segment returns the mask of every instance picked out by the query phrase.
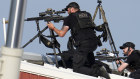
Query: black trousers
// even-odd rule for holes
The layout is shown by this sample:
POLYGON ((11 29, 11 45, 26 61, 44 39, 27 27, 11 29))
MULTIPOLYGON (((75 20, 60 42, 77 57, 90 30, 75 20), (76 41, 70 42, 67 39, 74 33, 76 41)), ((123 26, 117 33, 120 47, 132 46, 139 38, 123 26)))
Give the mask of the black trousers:
POLYGON ((93 51, 96 50, 97 46, 97 41, 95 40, 85 40, 87 41, 80 42, 76 49, 76 51, 73 56, 73 64, 72 62, 73 66, 73 71, 76 72, 88 75, 92 75, 93 73, 92 74, 93 70, 92 65, 94 64, 95 60, 94 56, 93 51))
POLYGON ((136 71, 131 73, 129 76, 130 78, 139 79, 140 79, 140 69, 136 70, 136 71))

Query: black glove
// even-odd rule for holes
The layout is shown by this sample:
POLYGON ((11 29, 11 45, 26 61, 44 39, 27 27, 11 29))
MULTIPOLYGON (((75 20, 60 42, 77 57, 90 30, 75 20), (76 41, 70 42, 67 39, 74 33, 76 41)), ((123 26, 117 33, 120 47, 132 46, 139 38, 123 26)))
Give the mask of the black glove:
POLYGON ((104 25, 98 25, 100 26, 96 26, 95 29, 97 31, 102 32, 103 31, 103 27, 102 26, 104 25))
POLYGON ((97 38, 98 46, 102 46, 102 43, 100 39, 101 37, 101 36, 100 34, 97 38))
POLYGON ((102 26, 103 32, 101 36, 103 37, 103 42, 106 42, 107 40, 107 32, 105 26, 106 28, 105 23, 103 23, 102 26))
POLYGON ((103 37, 103 42, 107 42, 107 32, 105 31, 104 30, 101 36, 103 37))

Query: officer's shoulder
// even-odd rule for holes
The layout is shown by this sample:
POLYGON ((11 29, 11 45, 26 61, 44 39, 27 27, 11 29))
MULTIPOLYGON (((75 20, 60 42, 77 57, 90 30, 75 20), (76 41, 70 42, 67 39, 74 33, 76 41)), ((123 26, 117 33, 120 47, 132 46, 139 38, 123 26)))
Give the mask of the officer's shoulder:
POLYGON ((78 11, 81 13, 86 13, 91 14, 89 12, 85 11, 78 11))
POLYGON ((140 54, 140 50, 135 50, 135 52, 139 52, 140 54))
POLYGON ((140 55, 140 50, 135 50, 134 52, 139 55, 140 55))

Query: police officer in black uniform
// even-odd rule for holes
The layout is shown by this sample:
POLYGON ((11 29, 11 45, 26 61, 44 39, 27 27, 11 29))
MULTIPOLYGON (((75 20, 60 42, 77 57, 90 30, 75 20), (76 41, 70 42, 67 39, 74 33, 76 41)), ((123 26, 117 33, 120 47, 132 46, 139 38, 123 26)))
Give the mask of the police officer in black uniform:
POLYGON ((58 30, 58 29, 54 27, 54 25, 50 22, 47 24, 49 28, 56 32, 60 37, 62 37, 66 34, 68 30, 71 30, 71 34, 73 39, 74 39, 75 44, 74 44, 76 48, 75 52, 74 52, 72 65, 73 67, 73 71, 76 72, 89 75, 95 76, 95 72, 93 67, 91 66, 94 64, 95 60, 94 56, 93 51, 96 50, 96 49, 98 45, 96 34, 94 30, 94 24, 92 22, 92 18, 90 14, 91 13, 89 13, 85 11, 80 11, 80 9, 79 5, 75 2, 73 2, 69 3, 66 7, 65 10, 68 12, 69 16, 64 20, 63 27, 61 30, 58 30), (86 63, 87 61, 89 65, 87 67, 86 63))
POLYGON ((135 44, 134 44, 131 42, 128 42, 124 43, 121 47, 120 45, 120 49, 123 49, 124 55, 127 55, 128 56, 126 61, 125 62, 121 61, 120 60, 121 63, 120 68, 119 66, 118 71, 120 71, 120 72, 124 70, 125 68, 129 70, 131 72, 133 72, 129 75, 131 78, 140 79, 140 51, 136 50, 135 49, 135 44))

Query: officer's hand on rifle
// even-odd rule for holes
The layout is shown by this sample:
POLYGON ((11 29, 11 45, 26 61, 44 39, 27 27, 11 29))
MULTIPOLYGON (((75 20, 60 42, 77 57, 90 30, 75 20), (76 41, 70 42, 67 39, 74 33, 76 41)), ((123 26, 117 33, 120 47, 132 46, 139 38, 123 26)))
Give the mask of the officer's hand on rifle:
POLYGON ((120 64, 125 63, 121 60, 116 60, 117 65, 118 64, 120 64))
POLYGON ((116 62, 118 65, 120 61, 118 60, 116 60, 116 62))
POLYGON ((48 22, 47 26, 51 29, 53 30, 55 28, 53 24, 54 23, 48 22))

